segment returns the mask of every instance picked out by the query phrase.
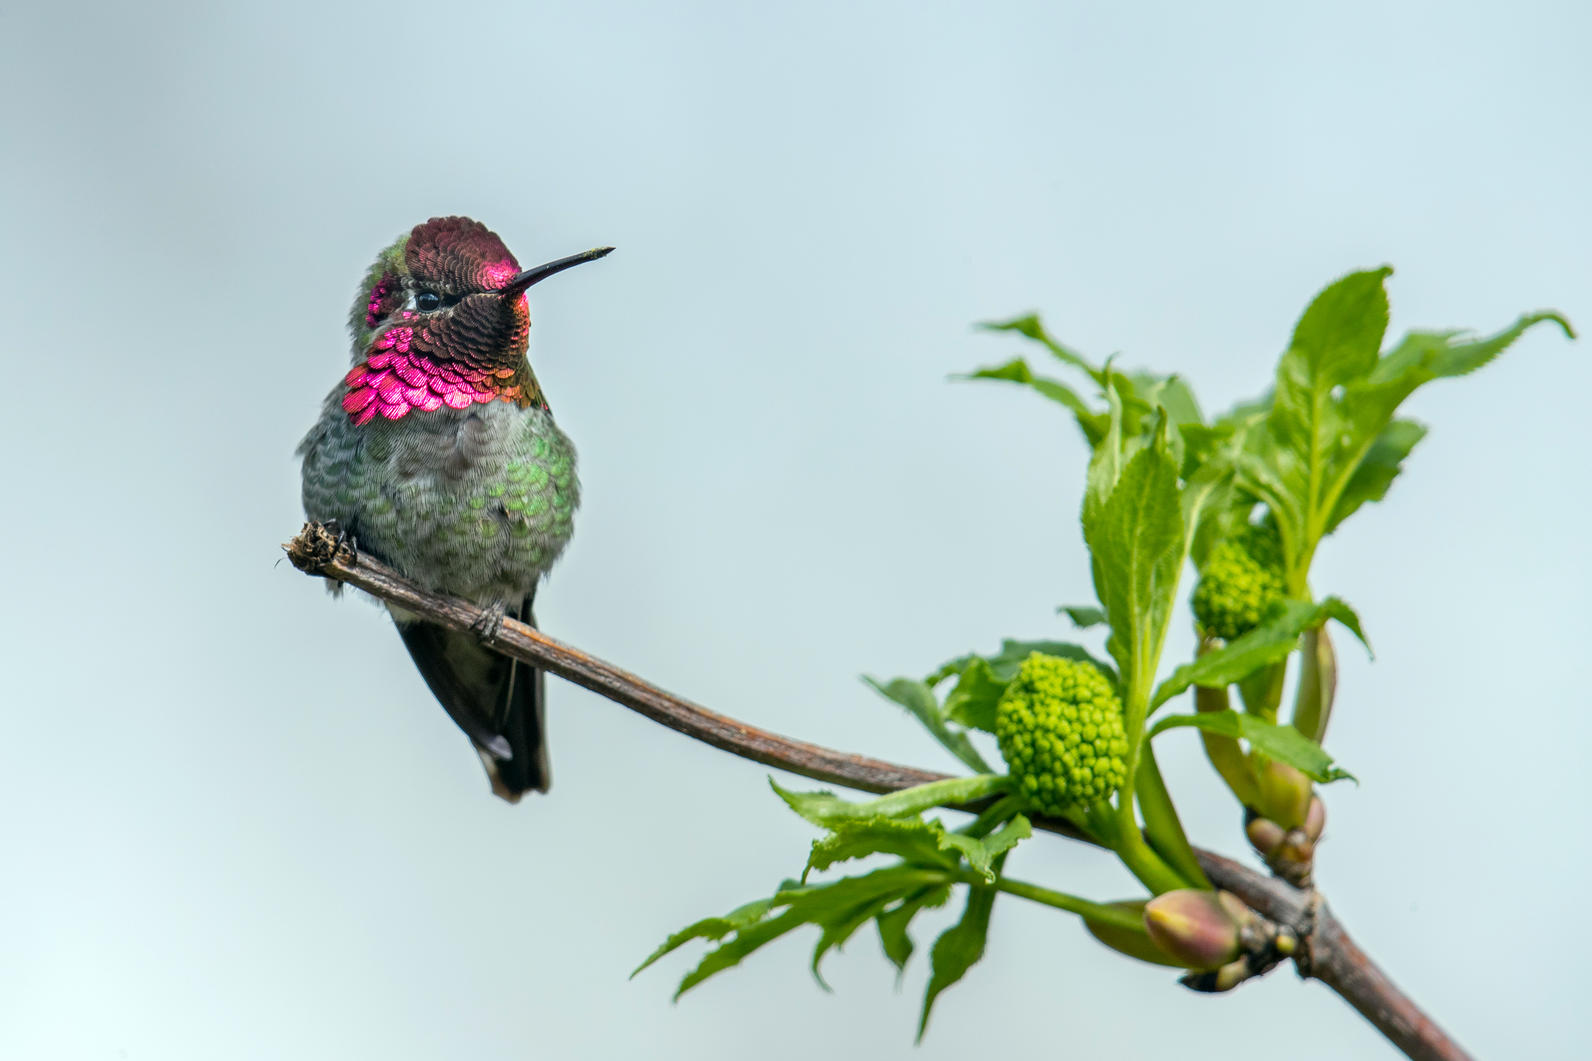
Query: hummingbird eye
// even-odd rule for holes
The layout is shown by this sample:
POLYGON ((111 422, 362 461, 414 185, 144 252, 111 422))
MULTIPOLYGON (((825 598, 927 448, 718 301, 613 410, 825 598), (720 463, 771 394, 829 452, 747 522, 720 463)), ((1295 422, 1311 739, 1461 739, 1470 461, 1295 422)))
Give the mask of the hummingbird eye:
POLYGON ((439 294, 426 290, 421 290, 415 296, 415 307, 422 312, 428 312, 440 309, 444 301, 439 294))

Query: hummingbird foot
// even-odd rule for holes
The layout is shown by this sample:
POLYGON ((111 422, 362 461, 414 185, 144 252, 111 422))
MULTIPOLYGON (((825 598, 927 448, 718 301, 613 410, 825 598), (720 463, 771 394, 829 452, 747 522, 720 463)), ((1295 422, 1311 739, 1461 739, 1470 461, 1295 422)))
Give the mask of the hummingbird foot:
POLYGON ((489 645, 495 642, 507 614, 507 603, 500 600, 495 600, 484 606, 481 614, 470 624, 470 628, 484 643, 489 645))
POLYGON ((336 519, 324 521, 323 527, 330 533, 336 535, 332 551, 334 556, 346 546, 356 559, 359 553, 357 540, 355 536, 336 519))

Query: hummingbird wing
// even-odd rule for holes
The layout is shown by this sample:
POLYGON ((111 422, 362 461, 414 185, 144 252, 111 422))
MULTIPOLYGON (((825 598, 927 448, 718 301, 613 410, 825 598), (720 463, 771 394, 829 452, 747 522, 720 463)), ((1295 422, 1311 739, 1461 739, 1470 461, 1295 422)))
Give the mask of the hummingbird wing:
MULTIPOLYGON (((415 664, 434 695, 475 746, 489 775, 494 795, 515 803, 528 791, 546 792, 550 785, 550 770, 545 742, 544 710, 545 680, 540 670, 483 648, 475 636, 421 620, 409 620, 395 615, 395 622, 415 664)), ((514 613, 519 620, 533 626, 532 595, 527 595, 514 613)))

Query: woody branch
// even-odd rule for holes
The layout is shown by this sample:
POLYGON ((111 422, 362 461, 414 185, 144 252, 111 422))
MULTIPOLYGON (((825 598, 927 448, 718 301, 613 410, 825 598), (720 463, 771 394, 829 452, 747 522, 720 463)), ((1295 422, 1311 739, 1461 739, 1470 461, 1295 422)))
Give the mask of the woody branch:
MULTIPOLYGON (((843 752, 778 735, 708 710, 664 690, 620 668, 508 618, 483 642, 497 653, 535 665, 685 735, 740 757, 816 780, 872 793, 883 793, 943 779, 948 775, 843 752)), ((1264 917, 1292 931, 1302 943, 1293 960, 1300 977, 1317 979, 1338 994, 1410 1058, 1420 1061, 1468 1061, 1469 1055, 1391 981, 1355 943, 1318 894, 1262 874, 1214 852, 1196 849, 1202 867, 1215 886, 1234 893, 1264 917)), ((491 627, 482 608, 468 601, 423 591, 386 566, 348 547, 322 525, 310 523, 284 548, 295 567, 304 572, 340 581, 453 630, 476 633, 491 627)), ((1034 827, 1080 840, 1086 839, 1066 821, 1035 815, 1034 827)), ((977 812, 979 804, 950 808, 977 812)))

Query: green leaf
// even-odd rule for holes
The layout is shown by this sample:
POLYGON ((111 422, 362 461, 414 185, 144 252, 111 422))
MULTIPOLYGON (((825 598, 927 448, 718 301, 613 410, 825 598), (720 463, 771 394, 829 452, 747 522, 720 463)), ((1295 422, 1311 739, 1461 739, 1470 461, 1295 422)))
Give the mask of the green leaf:
POLYGON ((814 948, 810 966, 814 978, 825 991, 832 990, 822 976, 821 967, 822 960, 830 950, 840 947, 863 925, 879 916, 896 898, 891 893, 860 903, 845 914, 826 923, 814 948))
POLYGON ((1176 375, 1162 377, 1144 373, 1134 373, 1131 377, 1137 393, 1152 411, 1156 408, 1165 409, 1169 423, 1172 427, 1180 429, 1186 426, 1203 425, 1204 419, 1193 391, 1182 378, 1176 375))
POLYGON ((964 851, 972 868, 985 877, 987 882, 994 883, 995 879, 994 862, 1012 848, 1032 835, 1031 823, 1026 816, 1018 814, 981 841, 981 851, 977 857, 964 851))
MULTIPOLYGON (((1376 365, 1390 312, 1384 282, 1393 270, 1385 266, 1377 269, 1353 273, 1331 284, 1316 297, 1297 323, 1286 357, 1293 362, 1288 372, 1279 374, 1279 384, 1296 379, 1307 380, 1303 388, 1309 393, 1367 376, 1376 365)), ((1279 404, 1284 400, 1280 390, 1275 400, 1279 404)))
POLYGON ((925 1032, 934 1002, 943 991, 960 980, 983 955, 991 911, 997 892, 991 887, 972 886, 962 918, 938 937, 931 950, 931 975, 926 991, 917 1037, 920 1043, 925 1032))
POLYGON ((1381 431, 1349 478, 1327 523, 1328 534, 1365 503, 1380 501, 1402 469, 1402 463, 1427 432, 1425 427, 1411 420, 1393 420, 1381 431))
POLYGON ((923 909, 941 907, 949 897, 952 888, 946 883, 923 888, 911 893, 877 916, 876 921, 882 949, 899 973, 903 972, 915 946, 908 932, 911 920, 923 909))
POLYGON ((688 991, 718 972, 737 965, 745 957, 761 947, 807 922, 806 918, 792 908, 776 917, 758 922, 738 931, 730 938, 706 954, 696 967, 683 977, 674 995, 676 1001, 688 991))
POLYGON ((876 818, 836 823, 830 834, 814 842, 803 879, 810 870, 825 870, 838 862, 880 854, 896 855, 911 865, 949 872, 956 870, 965 858, 970 869, 990 883, 994 883, 993 861, 1031 834, 1031 825, 1025 817, 1018 815, 986 838, 948 831, 938 819, 925 821, 915 818, 876 818))
POLYGON ((1115 669, 1076 644, 1048 640, 1022 641, 1008 639, 1003 641, 1000 650, 992 656, 966 655, 946 663, 925 681, 929 686, 955 674, 959 678, 946 699, 943 712, 951 721, 972 729, 994 732, 996 706, 1024 662, 1035 652, 1089 663, 1099 669, 1115 684, 1117 677, 1115 669))
POLYGON ((1279 365, 1274 396, 1261 430, 1248 431, 1238 466, 1241 487, 1267 503, 1281 530, 1291 593, 1305 593, 1308 568, 1320 539, 1366 502, 1382 498, 1398 471, 1400 463, 1420 438, 1420 429, 1410 421, 1393 421, 1399 405, 1417 388, 1430 380, 1468 373, 1489 362, 1535 324, 1551 321, 1573 337, 1565 318, 1551 311, 1528 315, 1496 335, 1474 339, 1455 332, 1413 333, 1383 357, 1377 354, 1388 319, 1384 283, 1388 269, 1351 274, 1330 286, 1307 308, 1279 365))
POLYGON ((1099 518, 1100 511, 1116 486, 1127 458, 1123 427, 1123 410, 1122 391, 1126 384, 1120 375, 1108 372, 1104 392, 1108 402, 1109 414, 1106 432, 1093 445, 1093 453, 1087 469, 1082 516, 1085 527, 1099 518))
POLYGON ((747 903, 721 917, 704 918, 671 935, 630 974, 632 978, 664 956, 670 953, 685 943, 697 938, 715 940, 759 922, 772 908, 774 899, 766 898, 747 903))
POLYGON ((1407 336, 1380 361, 1371 377, 1371 384, 1382 384, 1400 380, 1418 385, 1432 379, 1454 377, 1474 371, 1491 361, 1537 323, 1555 323, 1567 338, 1575 340, 1576 334, 1566 318, 1554 311, 1540 311, 1522 316, 1511 326, 1491 336, 1470 339, 1470 333, 1459 331, 1433 332, 1414 332, 1407 336))
POLYGON ((1046 397, 1063 405, 1080 418, 1100 418, 1102 414, 1092 408, 1070 387, 1054 379, 1035 375, 1024 358, 1015 358, 1001 365, 982 368, 955 378, 971 380, 992 380, 1018 383, 1029 387, 1046 397))
POLYGON ((1086 373, 1098 383, 1103 383, 1103 371, 1081 355, 1053 339, 1045 330, 1037 315, 1032 314, 1002 322, 985 322, 978 326, 987 331, 1011 331, 1042 344, 1059 360, 1086 373))
POLYGON ((1077 628, 1084 629, 1106 623, 1106 616, 1103 610, 1094 606, 1062 606, 1058 608, 1058 614, 1065 614, 1077 628))
POLYGON ((1005 775, 986 774, 963 778, 950 778, 897 791, 873 800, 857 803, 841 799, 830 792, 797 793, 785 790, 770 777, 770 786, 794 811, 813 824, 829 828, 841 822, 884 817, 902 817, 919 814, 936 806, 961 804, 975 801, 1008 791, 1011 782, 1005 775))
POLYGON ((948 839, 950 835, 938 820, 925 821, 917 817, 903 818, 876 817, 867 819, 838 821, 832 826, 829 834, 813 842, 803 880, 811 870, 826 870, 838 862, 880 854, 895 855, 914 865, 926 865, 946 870, 953 870, 960 862, 962 851, 948 839))
POLYGON ((1149 736, 1153 737, 1172 728, 1191 727, 1221 736, 1249 741, 1251 747, 1274 760, 1295 767, 1317 782, 1325 783, 1343 779, 1353 779, 1353 775, 1332 765, 1333 760, 1320 746, 1291 726, 1271 723, 1251 714, 1226 711, 1189 715, 1176 715, 1163 718, 1151 728, 1149 736))
POLYGON ((945 716, 929 684, 905 678, 897 678, 884 685, 874 678, 864 676, 863 680, 871 687, 885 697, 904 707, 934 736, 936 740, 966 766, 980 773, 988 773, 991 769, 973 745, 966 734, 952 729, 946 722, 945 716))
POLYGON ((945 839, 948 846, 958 851, 967 861, 971 869, 981 875, 987 883, 994 883, 996 874, 993 865, 1000 855, 1021 840, 1032 834, 1028 820, 1020 815, 986 840, 962 833, 947 833, 945 839))
POLYGON ((997 682, 1006 683, 1016 676, 1023 662, 1034 652, 1091 663, 1115 680, 1115 669, 1077 644, 1051 640, 1026 640, 1004 639, 999 650, 992 655, 967 654, 947 662, 925 680, 928 685, 935 685, 949 677, 962 674, 977 660, 988 664, 990 677, 997 682))
POLYGON ((1344 446, 1344 424, 1334 404, 1334 390, 1368 376, 1375 367, 1388 320, 1388 304, 1383 282, 1391 272, 1387 267, 1348 275, 1325 288, 1312 302, 1298 322, 1290 346, 1279 361, 1272 405, 1262 433, 1244 466, 1254 489, 1266 500, 1277 518, 1289 560, 1307 561, 1324 527, 1324 509, 1332 507, 1325 497, 1335 452, 1344 446))
POLYGON ((1300 636, 1307 630, 1319 627, 1329 619, 1337 619, 1365 643, 1358 618, 1350 607, 1334 596, 1317 603, 1290 600, 1275 602, 1267 611, 1255 628, 1219 649, 1205 653, 1193 662, 1178 667, 1156 691, 1151 703, 1152 710, 1192 686, 1219 688, 1241 681, 1265 667, 1284 659, 1297 646, 1300 636))
POLYGON ((635 971, 639 972, 689 939, 722 940, 682 980, 676 992, 676 998, 714 974, 735 965, 757 949, 803 925, 816 924, 831 941, 824 951, 844 941, 857 926, 885 909, 893 898, 918 893, 921 889, 946 884, 944 873, 898 864, 861 875, 804 887, 788 881, 769 899, 746 904, 725 917, 705 919, 672 936, 635 971), (863 908, 873 911, 859 920, 858 913, 863 908))
POLYGON ((994 677, 990 664, 984 659, 974 658, 964 669, 956 685, 946 699, 946 713, 954 721, 964 726, 994 733, 996 708, 1011 679, 999 680, 994 677))
POLYGON ((1164 429, 1157 432, 1156 441, 1133 456, 1123 468, 1120 477, 1103 501, 1085 506, 1083 530, 1090 552, 1096 590, 1111 627, 1108 649, 1131 686, 1146 687, 1153 676, 1163 642, 1183 559, 1184 529, 1177 465, 1164 446, 1164 429))
MULTIPOLYGON (((1358 505, 1344 501, 1362 466, 1380 442, 1387 445, 1380 457, 1385 462, 1406 441, 1411 448, 1410 427, 1391 437, 1386 434, 1399 405, 1419 387, 1434 380, 1468 374, 1492 360, 1538 323, 1555 323, 1571 339, 1575 335, 1568 322, 1558 313, 1541 312, 1520 317, 1513 325, 1493 335, 1474 339, 1459 332, 1418 332, 1410 334, 1378 362, 1368 377, 1348 384, 1332 406, 1331 428, 1339 433, 1337 445, 1326 452, 1329 475, 1323 501, 1329 512, 1322 526, 1334 526, 1358 505)), ((1373 488, 1377 482, 1374 471, 1369 482, 1361 481, 1361 489, 1373 488)))
POLYGON ((1017 358, 998 366, 983 368, 962 376, 952 376, 953 379, 1006 381, 1028 386, 1037 393, 1064 406, 1073 414, 1075 421, 1091 446, 1095 445, 1107 429, 1110 414, 1092 408, 1074 390, 1058 380, 1035 375, 1023 358, 1017 358))

